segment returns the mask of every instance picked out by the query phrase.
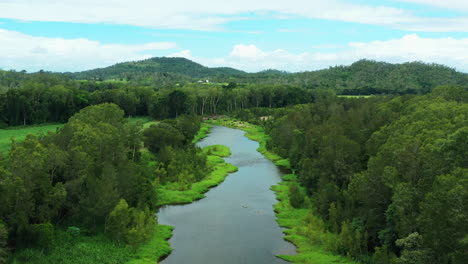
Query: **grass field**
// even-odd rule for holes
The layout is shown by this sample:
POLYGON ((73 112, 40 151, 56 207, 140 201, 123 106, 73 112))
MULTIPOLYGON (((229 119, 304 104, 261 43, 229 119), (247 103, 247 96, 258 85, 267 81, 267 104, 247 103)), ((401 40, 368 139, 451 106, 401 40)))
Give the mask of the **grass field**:
MULTIPOLYGON (((0 129, 0 152, 5 153, 9 151, 11 144, 11 139, 14 138, 18 142, 24 140, 28 134, 39 135, 45 135, 49 132, 55 132, 57 128, 63 127, 64 124, 55 123, 49 124, 26 126, 20 126, 10 127, 6 129, 0 129)), ((153 124, 157 124, 157 121, 153 121, 152 117, 132 117, 128 119, 130 123, 134 123, 139 122, 143 123, 143 127, 146 128, 153 124)))
POLYGON ((5 153, 9 151, 11 144, 11 139, 13 138, 17 141, 21 141, 25 139, 28 134, 39 135, 45 135, 49 131, 54 132, 58 128, 63 126, 63 124, 44 124, 46 125, 28 126, 13 127, 6 129, 0 129, 0 152, 5 153))

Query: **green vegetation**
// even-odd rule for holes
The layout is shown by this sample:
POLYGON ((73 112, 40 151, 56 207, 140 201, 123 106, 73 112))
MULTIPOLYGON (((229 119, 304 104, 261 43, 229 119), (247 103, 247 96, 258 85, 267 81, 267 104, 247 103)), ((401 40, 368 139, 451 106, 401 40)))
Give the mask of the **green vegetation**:
POLYGON ((112 81, 120 81, 133 80, 140 77, 141 75, 148 76, 149 74, 162 73, 169 73, 176 74, 192 78, 204 78, 220 76, 232 76, 238 74, 245 74, 245 72, 229 68, 209 68, 184 58, 168 58, 163 57, 159 58, 153 58, 140 61, 120 63, 109 67, 70 74, 69 75, 77 79, 96 80, 106 80, 115 79, 112 81))
POLYGON ((155 264, 155 260, 159 260, 171 253, 172 249, 171 249, 168 241, 172 235, 173 227, 165 225, 157 225, 156 229, 151 238, 147 242, 140 246, 132 256, 130 260, 123 263, 128 264, 155 264))
POLYGON ((205 153, 209 153, 208 160, 208 167, 211 172, 202 180, 193 184, 187 189, 181 188, 180 184, 174 183, 160 186, 158 190, 159 198, 158 205, 179 204, 186 204, 204 198, 204 194, 211 188, 216 186, 223 182, 228 174, 237 171, 237 167, 225 162, 221 157, 225 157, 230 156, 230 152, 229 148, 219 145, 206 147, 204 150, 205 153))
POLYGON ((192 142, 192 143, 196 143, 203 139, 207 137, 210 132, 211 126, 209 124, 203 123, 202 123, 199 131, 195 136, 192 142))
POLYGON ((124 263, 129 260, 132 255, 132 250, 124 245, 113 243, 110 239, 103 235, 91 236, 72 234, 68 232, 60 230, 56 230, 52 247, 53 250, 46 252, 42 249, 30 248, 21 250, 16 253, 11 263, 46 264, 54 263, 73 264, 104 263, 109 264, 120 263, 124 263))
POLYGON ((327 251, 323 241, 335 239, 332 234, 326 233, 323 221, 312 213, 310 208, 296 208, 291 205, 289 187, 298 183, 295 175, 285 175, 283 181, 278 185, 272 186, 272 189, 276 194, 279 201, 274 207, 279 225, 288 229, 284 231, 286 235, 285 239, 296 245, 298 254, 293 256, 280 255, 281 258, 294 263, 314 263, 318 264, 339 263, 346 263, 350 264, 355 262, 342 256, 327 251))
MULTIPOLYGON (((227 173, 236 169, 218 157, 209 156, 191 143, 200 128, 200 122, 197 117, 182 116, 174 120, 163 120, 155 124, 150 118, 142 117, 128 119, 124 117, 124 112, 113 104, 103 104, 85 108, 75 115, 56 132, 40 137, 30 134, 21 142, 16 141, 5 157, 0 157, 0 204, 0 260, 4 260, 8 254, 7 248, 17 248, 10 257, 10 263, 152 263, 171 252, 167 240, 170 236, 171 227, 157 225, 154 214, 168 192, 156 192, 165 188, 171 192, 174 185, 189 191, 182 197, 198 196, 224 179, 227 173), (68 258, 82 254, 87 258, 68 258), (152 124, 145 129, 144 122, 152 124), (206 171, 213 171, 208 177, 206 171), (163 141, 153 140, 164 137, 163 141)), ((230 153, 224 147, 217 147, 222 154, 230 153)), ((21 131, 32 131, 27 128, 21 131)))
MULTIPOLYGON (((63 124, 41 124, 43 125, 21 126, 13 127, 9 127, 5 129, 0 129, 0 152, 6 153, 10 150, 11 144, 11 139, 14 138, 15 142, 20 142, 24 140, 28 134, 37 135, 35 136, 47 135, 48 132, 56 132, 57 128, 63 127, 63 124)), ((143 128, 147 128, 153 124, 157 124, 157 122, 152 120, 152 118, 148 117, 132 117, 128 118, 129 124, 136 124, 140 122, 143 124, 143 128)))
POLYGON ((63 123, 84 107, 105 103, 114 103, 124 110, 126 116, 150 116, 156 119, 176 118, 180 115, 215 115, 257 107, 280 108, 293 105, 311 103, 323 98, 325 90, 330 90, 331 94, 352 95, 360 97, 373 94, 380 95, 427 94, 440 85, 463 86, 468 82, 468 75, 443 66, 416 62, 396 65, 363 60, 346 67, 341 66, 319 71, 298 73, 287 73, 275 71, 267 71, 251 74, 227 68, 207 68, 182 58, 154 58, 142 61, 123 63, 106 68, 71 74, 58 74, 43 72, 28 74, 24 72, 0 71, 0 127, 49 123, 63 123), (206 76, 205 80, 214 77, 211 83, 199 83, 199 76, 206 76), (114 81, 98 81, 102 79, 114 81), (84 78, 88 81, 78 81, 84 78))
POLYGON ((11 141, 12 137, 17 142, 23 141, 28 134, 38 135, 38 136, 42 135, 46 135, 49 131, 51 132, 55 132, 57 128, 63 127, 63 124, 43 124, 45 125, 25 126, 12 127, 5 129, 0 129, 0 152, 7 153, 11 146, 11 141))
MULTIPOLYGON (((284 111, 276 111, 271 119, 264 121, 256 120, 251 117, 257 110, 247 110, 239 114, 264 126, 272 138, 265 144, 269 149, 288 159, 291 167, 297 174, 297 181, 293 180, 274 189, 281 195, 288 194, 291 208, 277 208, 279 212, 303 208, 309 212, 309 219, 312 224, 311 230, 291 231, 294 236, 309 232, 323 234, 309 238, 323 248, 362 263, 463 263, 467 260, 465 239, 468 232, 466 226, 467 212, 461 209, 468 201, 467 191, 468 187, 467 154, 465 148, 468 123, 464 117, 468 114, 468 92, 462 88, 451 86, 444 86, 435 89, 433 93, 425 96, 385 97, 373 97, 364 99, 326 98, 313 104, 293 107, 284 111), (298 182, 302 187, 295 186, 298 182)), ((300 236, 291 238, 301 247, 300 236)))
POLYGON ((209 146, 204 148, 203 151, 208 155, 212 155, 222 157, 229 157, 231 154, 230 150, 228 147, 221 145, 212 145, 214 146, 209 146))
POLYGON ((25 263, 63 263, 82 263, 73 256, 85 256, 86 263, 122 263, 154 260, 171 252, 166 240, 170 235, 170 227, 158 226, 154 215, 159 205, 186 203, 202 198, 205 191, 223 181, 227 174, 237 169, 219 157, 229 155, 229 150, 219 145, 201 150, 193 144, 207 135, 210 127, 201 124, 199 116, 213 115, 213 123, 247 130, 247 137, 260 143, 259 151, 278 165, 290 169, 294 175, 275 188, 280 201, 276 207, 281 225, 290 227, 287 238, 299 246, 299 255, 284 258, 305 263, 341 261, 349 262, 397 264, 403 263, 458 264, 467 263, 468 205, 468 141, 468 90, 468 75, 440 65, 419 63, 392 64, 363 60, 346 67, 341 66, 313 72, 289 73, 272 70, 252 74, 228 68, 207 68, 184 59, 156 58, 137 62, 132 62, 80 73, 35 73, 0 71, 0 205, 0 262, 25 263), (242 121, 219 117, 226 112, 242 121), (211 81, 198 83, 198 78, 211 81))

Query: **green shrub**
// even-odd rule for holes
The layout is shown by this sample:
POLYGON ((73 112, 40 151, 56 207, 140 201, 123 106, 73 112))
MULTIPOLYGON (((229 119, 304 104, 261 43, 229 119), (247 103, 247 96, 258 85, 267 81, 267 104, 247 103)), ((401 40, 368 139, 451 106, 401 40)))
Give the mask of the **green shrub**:
POLYGON ((142 210, 129 207, 127 203, 124 199, 121 199, 110 214, 106 224, 106 230, 115 241, 124 242, 135 248, 142 243, 150 238, 156 225, 156 219, 149 209, 142 210))
POLYGON ((299 208, 303 205, 304 201, 304 196, 301 191, 297 184, 291 184, 289 187, 289 192, 290 204, 295 208, 299 208))
POLYGON ((28 229, 33 241, 37 247, 47 252, 51 249, 54 239, 54 226, 50 223, 41 223, 43 224, 38 224, 30 225, 28 229))
POLYGON ((80 235, 81 231, 81 229, 79 227, 71 226, 67 228, 67 233, 72 237, 76 237, 80 235))

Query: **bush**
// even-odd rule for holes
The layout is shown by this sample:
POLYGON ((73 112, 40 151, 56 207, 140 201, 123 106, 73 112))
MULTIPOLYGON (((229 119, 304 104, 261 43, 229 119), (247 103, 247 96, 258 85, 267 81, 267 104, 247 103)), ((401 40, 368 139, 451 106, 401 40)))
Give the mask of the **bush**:
POLYGON ((146 240, 150 238, 156 226, 156 219, 149 209, 142 210, 135 208, 130 208, 125 200, 121 199, 109 216, 106 225, 106 230, 114 240, 126 243, 135 248, 146 240))
POLYGON ((292 206, 295 208, 299 208, 303 205, 304 201, 304 196, 301 191, 297 184, 291 184, 289 187, 289 198, 291 206, 292 206))
POLYGON ((81 229, 77 227, 73 226, 71 226, 67 228, 67 233, 72 237, 78 237, 80 235, 81 231, 81 229))

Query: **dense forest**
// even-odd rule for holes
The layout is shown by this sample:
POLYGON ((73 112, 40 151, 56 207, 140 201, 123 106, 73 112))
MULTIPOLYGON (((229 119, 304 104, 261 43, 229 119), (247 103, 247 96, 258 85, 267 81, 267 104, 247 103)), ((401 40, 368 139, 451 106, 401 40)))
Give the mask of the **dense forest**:
POLYGON ((271 136, 268 148, 284 157, 288 158, 299 179, 300 188, 293 186, 289 190, 292 205, 297 208, 309 208, 324 221, 327 235, 321 238, 325 248, 366 263, 448 263, 466 263, 468 259, 467 249, 468 215, 466 208, 468 198, 468 91, 460 87, 442 86, 425 96, 378 97, 355 99, 338 98, 331 96, 319 98, 315 103, 274 111, 262 109, 244 110, 236 114, 240 118, 253 121, 256 115, 274 114, 274 120, 262 121, 271 136), (375 255, 369 260, 369 252, 375 255))
POLYGON ((313 72, 289 73, 272 70, 256 73, 247 73, 228 68, 208 68, 184 59, 155 58, 143 61, 123 63, 106 68, 77 73, 65 73, 0 71, 0 128, 56 122, 66 124, 53 133, 41 136, 30 135, 22 142, 13 141, 10 152, 0 155, 0 263, 4 263, 12 254, 18 263, 26 263, 35 257, 47 254, 58 245, 68 245, 80 234, 103 236, 114 243, 135 249, 150 238, 158 225, 154 213, 160 204, 161 186, 171 186, 183 190, 204 179, 210 170, 207 154, 192 143, 201 125, 201 116, 226 114, 263 126, 270 137, 266 145, 269 150, 287 159, 298 180, 289 190, 290 205, 311 211, 310 225, 323 225, 323 236, 319 239, 324 248, 363 263, 460 264, 468 262, 468 110, 468 75, 440 65, 418 63, 392 64, 363 60, 348 66, 341 66, 313 72), (148 116, 159 121, 148 127, 139 122, 130 122, 128 117, 148 116), (342 95, 374 95, 369 97, 335 96, 342 95), (209 83, 198 81, 209 79, 209 83))

